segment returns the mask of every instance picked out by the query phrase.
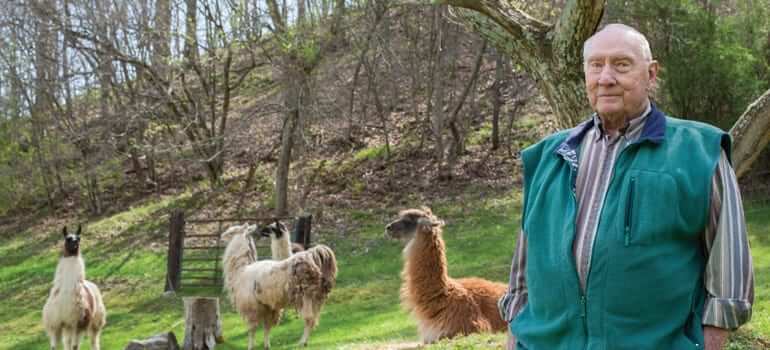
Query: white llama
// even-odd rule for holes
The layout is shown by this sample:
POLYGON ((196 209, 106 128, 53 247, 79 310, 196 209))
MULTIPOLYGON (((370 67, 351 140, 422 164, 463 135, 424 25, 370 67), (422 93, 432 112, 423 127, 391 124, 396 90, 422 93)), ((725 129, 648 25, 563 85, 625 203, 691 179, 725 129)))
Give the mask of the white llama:
POLYGON ((100 333, 106 322, 106 311, 99 288, 90 281, 85 280, 85 266, 79 249, 81 228, 79 225, 76 234, 68 234, 65 226, 63 230, 64 242, 62 255, 58 263, 54 280, 49 296, 43 310, 43 324, 50 340, 50 348, 54 350, 61 341, 65 350, 78 350, 82 336, 86 331, 91 341, 91 349, 100 350, 100 333))

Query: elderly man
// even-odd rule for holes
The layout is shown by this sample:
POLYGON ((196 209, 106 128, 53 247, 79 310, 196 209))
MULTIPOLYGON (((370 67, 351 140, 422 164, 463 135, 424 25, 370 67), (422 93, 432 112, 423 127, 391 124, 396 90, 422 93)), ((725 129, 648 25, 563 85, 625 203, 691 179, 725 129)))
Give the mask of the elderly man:
POLYGON ((509 349, 550 350, 598 349, 611 350, 722 349, 728 332, 750 320, 753 297, 753 273, 741 202, 734 172, 729 163, 730 139, 722 130, 700 123, 667 117, 650 102, 649 93, 655 85, 659 67, 652 58, 647 38, 631 27, 613 23, 597 33, 584 43, 584 68, 587 93, 594 115, 576 127, 550 136, 523 151, 524 187, 522 230, 512 264, 509 291, 498 303, 504 319, 510 323, 509 349))

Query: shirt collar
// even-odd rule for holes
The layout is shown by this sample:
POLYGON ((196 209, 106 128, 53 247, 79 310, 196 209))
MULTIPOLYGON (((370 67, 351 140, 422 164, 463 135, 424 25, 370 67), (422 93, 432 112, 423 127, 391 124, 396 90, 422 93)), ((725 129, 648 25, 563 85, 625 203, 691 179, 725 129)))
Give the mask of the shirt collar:
MULTIPOLYGON (((645 110, 639 116, 634 118, 627 122, 625 127, 621 131, 621 136, 625 136, 629 142, 635 141, 643 127, 644 122, 652 110, 652 103, 647 103, 645 110)), ((592 116, 594 124, 593 128, 595 128, 594 137, 594 141, 598 141, 607 134, 603 130, 601 118, 595 112, 592 116)))
MULTIPOLYGON (((637 118, 639 125, 643 125, 640 136, 634 143, 639 143, 647 141, 657 144, 663 143, 665 136, 666 122, 665 115, 659 110, 658 110, 654 103, 650 102, 648 106, 649 110, 645 114, 644 118, 637 118)), ((569 154, 571 159, 587 132, 596 125, 596 121, 598 117, 596 113, 593 113, 590 118, 579 124, 568 132, 568 136, 555 152, 564 156, 569 154)))

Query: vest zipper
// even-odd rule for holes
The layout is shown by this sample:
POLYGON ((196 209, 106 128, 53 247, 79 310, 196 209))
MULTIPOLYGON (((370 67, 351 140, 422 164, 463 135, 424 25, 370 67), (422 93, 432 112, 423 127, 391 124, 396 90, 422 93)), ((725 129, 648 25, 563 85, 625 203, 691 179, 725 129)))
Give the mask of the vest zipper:
POLYGON ((633 208, 633 204, 635 199, 635 177, 631 177, 630 182, 630 190, 628 202, 626 207, 625 220, 624 230, 625 246, 628 247, 630 243, 631 228, 633 208))
MULTIPOLYGON (((588 349, 588 334, 589 332, 587 322, 588 324, 587 315, 587 294, 591 269, 590 266, 586 274, 585 291, 580 290, 581 302, 581 315, 583 318, 583 326, 586 339, 584 349, 588 349)), ((629 147, 637 143, 638 141, 624 146, 616 157, 613 167, 612 176, 611 174, 607 188, 607 192, 611 188, 616 176, 617 167, 623 155, 629 147)), ((601 223, 601 212, 599 218, 599 222, 597 222, 597 232, 601 223)), ((604 205, 606 201, 606 192, 602 205, 602 212, 604 209, 604 205)), ((575 201, 575 206, 577 209, 577 202, 576 197, 573 192, 573 198, 575 201)), ((591 261, 593 258, 593 246, 592 248, 591 261)), ((578 287, 580 287, 579 282, 579 275, 578 278, 578 287)), ((633 177, 631 181, 636 181, 633 177)), ((628 227, 628 220, 626 220, 627 225, 628 227)), ((625 239, 629 239, 627 235, 625 239)), ((629 233, 629 230, 625 231, 629 233)), ((577 275, 577 268, 576 273, 577 275)))
MULTIPOLYGON (((586 293, 580 286, 580 278, 577 269, 574 256, 570 254, 569 258, 572 263, 579 290, 579 298, 580 316, 582 320, 584 334, 586 338, 584 349, 588 349, 588 338, 587 315, 587 300, 586 293)), ((572 198, 575 211, 575 216, 573 221, 576 221, 577 209, 577 200, 575 184, 575 172, 573 168, 570 168, 570 193, 572 198)), ((572 253, 572 249, 568 249, 570 253, 572 253)), ((573 243, 574 241, 574 232, 573 234, 573 243)))

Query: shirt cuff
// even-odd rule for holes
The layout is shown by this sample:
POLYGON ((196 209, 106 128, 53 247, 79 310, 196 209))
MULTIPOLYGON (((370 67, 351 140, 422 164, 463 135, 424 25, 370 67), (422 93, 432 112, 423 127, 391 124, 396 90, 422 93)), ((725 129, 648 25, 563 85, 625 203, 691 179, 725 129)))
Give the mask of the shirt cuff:
POLYGON ((711 297, 706 300, 704 308, 703 325, 707 325, 730 330, 736 329, 750 320, 752 304, 744 300, 725 298, 717 298, 711 297))
POLYGON ((498 301, 498 310, 502 319, 507 323, 510 323, 512 317, 510 317, 509 312, 510 304, 513 299, 513 295, 510 293, 505 293, 498 301))
POLYGON ((502 319, 507 323, 511 323, 515 317, 519 314, 527 300, 528 294, 527 296, 526 291, 517 298, 515 293, 506 292, 498 301, 498 310, 502 319))

